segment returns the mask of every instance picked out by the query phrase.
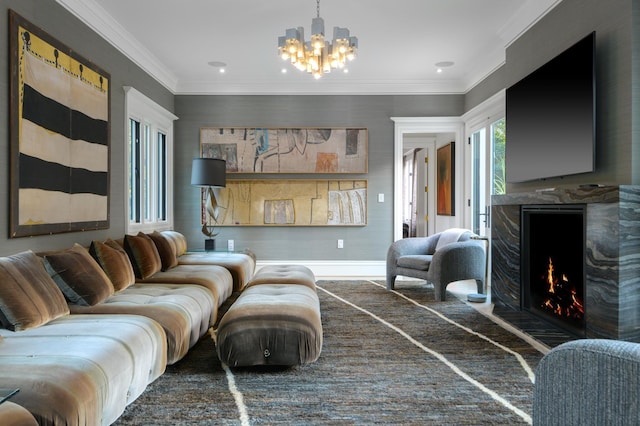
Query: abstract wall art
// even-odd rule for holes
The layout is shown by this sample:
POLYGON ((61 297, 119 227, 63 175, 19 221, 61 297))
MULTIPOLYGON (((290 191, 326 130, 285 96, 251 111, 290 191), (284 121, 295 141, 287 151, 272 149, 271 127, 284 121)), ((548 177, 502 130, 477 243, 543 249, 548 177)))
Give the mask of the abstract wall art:
POLYGON ((453 141, 437 150, 437 215, 443 215, 454 216, 455 214, 455 161, 455 146, 453 141))
POLYGON ((336 180, 290 179, 243 180, 228 179, 225 188, 218 188, 218 202, 221 212, 217 222, 217 226, 365 226, 367 222, 367 180, 336 180))
POLYGON ((10 237, 15 237, 109 228, 109 161, 110 117, 109 74, 85 59, 15 13, 10 10, 10 64, 11 86, 10 91, 11 185, 10 237))
POLYGON ((238 128, 206 127, 200 129, 201 157, 226 159, 227 173, 367 173, 368 159, 368 131, 363 128, 238 128))

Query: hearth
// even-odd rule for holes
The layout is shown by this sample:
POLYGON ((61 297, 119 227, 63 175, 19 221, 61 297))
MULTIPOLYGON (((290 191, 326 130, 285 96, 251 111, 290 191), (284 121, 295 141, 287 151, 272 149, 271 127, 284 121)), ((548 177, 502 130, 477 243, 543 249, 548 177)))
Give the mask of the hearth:
MULTIPOLYGON (((495 304, 494 313, 506 321, 552 346, 564 341, 578 337, 615 339, 640 342, 640 206, 640 186, 621 185, 543 190, 492 196, 491 265, 491 300, 495 304), (583 237, 568 237, 570 225, 576 221, 571 219, 551 232, 554 236, 549 246, 561 255, 574 250, 563 245, 568 241, 582 240, 584 249, 575 252, 581 252, 584 271, 576 271, 554 253, 541 255, 539 262, 543 264, 544 272, 534 272, 538 276, 546 274, 561 280, 563 273, 569 282, 574 283, 582 276, 583 296, 576 289, 576 297, 583 300, 584 316, 578 328, 582 333, 569 332, 523 307, 523 269, 522 234, 523 208, 528 206, 556 209, 578 208, 583 210, 583 237)), ((566 213, 569 218, 575 213, 566 213)), ((571 285, 568 291, 573 294, 571 285)), ((582 231, 575 231, 577 236, 582 231)))
POLYGON ((521 274, 521 300, 522 308, 579 337, 585 337, 585 305, 584 301, 585 285, 585 205, 556 206, 540 205, 526 205, 521 208, 522 213, 521 242, 522 263, 521 274))

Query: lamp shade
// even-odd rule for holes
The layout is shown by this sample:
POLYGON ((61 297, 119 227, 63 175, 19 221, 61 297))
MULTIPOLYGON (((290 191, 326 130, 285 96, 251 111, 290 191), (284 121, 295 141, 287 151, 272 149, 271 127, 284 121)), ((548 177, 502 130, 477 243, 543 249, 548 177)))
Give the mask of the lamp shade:
POLYGON ((226 161, 221 159, 205 158, 194 158, 192 164, 191 185, 209 187, 226 187, 226 161))

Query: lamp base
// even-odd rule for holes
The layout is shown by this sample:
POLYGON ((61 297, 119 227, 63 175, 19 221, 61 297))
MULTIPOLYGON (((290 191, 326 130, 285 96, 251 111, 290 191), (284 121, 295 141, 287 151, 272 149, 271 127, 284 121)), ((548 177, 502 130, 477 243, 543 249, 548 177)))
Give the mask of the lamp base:
POLYGON ((210 251, 214 251, 215 249, 215 240, 213 239, 205 239, 205 251, 209 252, 210 251))

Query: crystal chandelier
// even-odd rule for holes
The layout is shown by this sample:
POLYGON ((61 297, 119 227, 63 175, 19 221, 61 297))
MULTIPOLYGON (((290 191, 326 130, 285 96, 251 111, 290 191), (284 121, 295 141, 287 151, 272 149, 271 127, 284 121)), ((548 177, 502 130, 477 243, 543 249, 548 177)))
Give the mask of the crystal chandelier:
POLYGON ((328 73, 333 69, 344 68, 346 61, 354 59, 358 45, 358 38, 349 36, 349 28, 334 27, 332 42, 325 40, 324 21, 320 16, 320 0, 317 0, 317 17, 312 19, 311 36, 311 41, 305 41, 303 27, 291 28, 286 30, 285 36, 278 37, 278 52, 283 60, 289 60, 297 69, 313 74, 316 79, 320 78, 324 73, 328 73))

